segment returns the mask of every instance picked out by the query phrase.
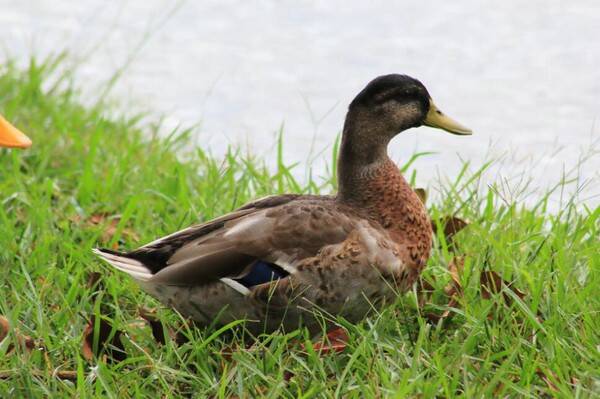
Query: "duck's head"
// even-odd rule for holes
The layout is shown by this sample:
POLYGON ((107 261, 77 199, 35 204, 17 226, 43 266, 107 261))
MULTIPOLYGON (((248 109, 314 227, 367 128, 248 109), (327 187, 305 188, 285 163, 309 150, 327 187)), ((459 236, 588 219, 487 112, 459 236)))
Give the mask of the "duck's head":
POLYGON ((351 102, 348 115, 352 117, 353 123, 361 125, 356 127, 362 130, 364 128, 374 134, 382 135, 389 140, 398 133, 409 128, 423 125, 438 128, 457 135, 471 135, 472 131, 444 114, 434 103, 424 85, 416 79, 405 75, 391 74, 378 77, 371 81, 351 102))
POLYGON ((5 119, 0 115, 0 147, 19 148, 27 148, 31 146, 32 142, 27 136, 12 125, 5 119))
POLYGON ((361 197, 363 179, 373 177, 373 172, 383 165, 389 165, 391 161, 387 154, 387 148, 391 139, 399 133, 410 128, 424 125, 441 129, 456 135, 472 135, 471 130, 447 116, 436 106, 424 85, 420 81, 405 75, 391 74, 374 78, 353 100, 349 106, 345 121, 338 161, 338 198, 345 200, 354 200, 361 197))

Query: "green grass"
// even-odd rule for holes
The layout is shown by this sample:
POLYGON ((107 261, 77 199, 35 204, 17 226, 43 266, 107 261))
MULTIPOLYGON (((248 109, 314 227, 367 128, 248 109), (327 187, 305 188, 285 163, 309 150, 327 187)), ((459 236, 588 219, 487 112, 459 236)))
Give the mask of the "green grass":
MULTIPOLYGON (((131 248, 193 223, 228 212, 254 197, 281 192, 333 192, 335 180, 327 178, 299 182, 280 157, 276 170, 268 170, 262 162, 233 149, 217 157, 190 145, 190 131, 177 131, 165 138, 158 137, 159 126, 142 117, 119 116, 118 109, 101 104, 84 108, 70 83, 71 75, 55 71, 62 61, 58 58, 20 70, 9 64, 0 69, 0 111, 33 138, 35 146, 25 151, 0 150, 0 311, 16 329, 0 345, 0 397, 226 397, 465 397, 591 397, 600 395, 600 210, 568 203, 557 213, 547 212, 547 196, 527 207, 504 200, 498 189, 479 190, 479 176, 486 166, 471 172, 468 167, 453 182, 431 188, 443 192, 442 199, 428 205, 433 218, 454 213, 472 223, 456 237, 460 253, 468 255, 460 278, 463 292, 456 307, 451 309, 452 318, 432 325, 417 306, 415 291, 399 298, 395 305, 358 325, 345 324, 351 339, 344 353, 322 357, 299 346, 309 339, 304 331, 266 336, 252 350, 234 349, 232 356, 226 353, 233 343, 224 331, 183 328, 190 341, 180 346, 171 341, 157 346, 148 329, 134 324, 140 306, 159 307, 158 318, 175 329, 182 319, 143 293, 130 278, 103 265, 90 252, 97 245, 131 248), (129 357, 122 363, 87 362, 81 354, 82 334, 90 315, 103 315, 126 334, 123 339, 129 357), (488 299, 481 297, 480 274, 486 270, 496 271, 526 294, 522 300, 509 290, 488 299), (111 220, 96 225, 86 221, 95 213, 119 216, 114 237, 104 234, 111 220), (44 350, 9 349, 16 336, 25 334, 35 338, 44 350), (102 274, 101 288, 90 288, 86 283, 92 270, 102 274), (55 378, 56 369, 76 372, 71 380, 55 378)), ((450 279, 447 267, 453 256, 441 234, 424 276, 436 287, 429 310, 445 311, 443 288, 450 279)), ((406 176, 415 176, 409 164, 406 176)))

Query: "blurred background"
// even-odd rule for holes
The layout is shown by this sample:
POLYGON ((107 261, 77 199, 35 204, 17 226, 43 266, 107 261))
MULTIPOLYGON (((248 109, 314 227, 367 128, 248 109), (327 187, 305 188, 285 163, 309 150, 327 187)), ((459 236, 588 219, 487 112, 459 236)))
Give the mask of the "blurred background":
POLYGON ((33 53, 39 57, 68 50, 76 81, 85 95, 96 100, 113 77, 119 76, 109 95, 132 112, 150 110, 166 117, 166 127, 198 125, 194 132, 198 145, 209 148, 219 157, 231 143, 273 162, 275 137, 283 125, 286 162, 301 162, 296 173, 308 173, 304 165, 310 163, 314 175, 325 174, 325 163, 330 160, 331 145, 341 130, 347 104, 369 80, 384 73, 405 73, 422 80, 441 109, 476 132, 472 137, 456 137, 428 128, 408 131, 394 140, 390 153, 399 164, 416 151, 436 152, 417 161, 419 186, 432 185, 433 180, 458 173, 463 159, 478 167, 486 159, 501 159, 486 175, 482 184, 500 179, 517 184, 525 176, 534 179, 523 200, 559 181, 562 173, 571 171, 578 179, 571 194, 581 189, 580 200, 593 206, 599 203, 593 179, 599 179, 600 51, 600 3, 596 0, 561 1, 545 0, 486 2, 472 0, 457 2, 409 2, 309 1, 289 3, 268 1, 86 1, 0 0, 0 49, 3 58, 25 64, 33 53), (581 168, 576 166, 583 156, 588 158, 581 168))

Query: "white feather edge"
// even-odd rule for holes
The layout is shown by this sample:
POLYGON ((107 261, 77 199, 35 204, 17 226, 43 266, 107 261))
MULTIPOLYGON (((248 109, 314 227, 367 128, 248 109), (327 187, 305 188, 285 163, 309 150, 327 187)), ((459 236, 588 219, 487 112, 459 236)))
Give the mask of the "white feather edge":
POLYGON ((149 280, 153 276, 150 270, 137 260, 108 253, 103 252, 98 249, 93 249, 92 252, 115 268, 124 272, 130 275, 137 280, 145 282, 149 280))
MULTIPOLYGON (((245 295, 249 295, 251 291, 246 287, 240 283, 230 278, 221 278, 220 281, 229 286, 235 290, 245 295)), ((297 270, 291 263, 287 261, 286 257, 281 257, 274 263, 286 271, 290 274, 296 274, 297 270)))
POLYGON ((240 283, 230 278, 222 278, 219 280, 233 289, 246 296, 250 294, 250 290, 246 287, 240 283))
POLYGON ((292 264, 288 262, 280 261, 276 261, 275 264, 283 269, 290 274, 295 274, 297 271, 296 267, 292 266, 292 264))

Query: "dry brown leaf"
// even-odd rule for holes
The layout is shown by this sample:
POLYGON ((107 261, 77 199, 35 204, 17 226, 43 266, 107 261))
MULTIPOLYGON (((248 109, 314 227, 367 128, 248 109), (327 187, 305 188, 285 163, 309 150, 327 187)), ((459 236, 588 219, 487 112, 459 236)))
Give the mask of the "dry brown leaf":
POLYGON ((294 373, 288 370, 287 369, 284 373, 284 374, 283 378, 286 383, 290 381, 295 375, 294 373))
MULTIPOLYGON (((166 338, 164 332, 164 328, 163 324, 156 316, 155 311, 148 309, 144 308, 140 308, 139 311, 140 316, 147 322, 151 329, 154 338, 158 344, 163 345, 166 343, 166 338)), ((169 330, 169 335, 174 336, 173 332, 169 330)))
POLYGON ((428 312, 424 314, 424 318, 431 324, 437 324, 440 319, 441 319, 441 315, 434 312, 428 312))
POLYGON ((455 313, 450 309, 455 308, 459 305, 458 297, 454 296, 453 296, 447 305, 447 309, 442 313, 441 318, 441 319, 446 320, 450 320, 448 319, 452 318, 455 313))
POLYGON ((456 294, 462 295, 462 291, 461 280, 460 276, 464 268, 464 264, 465 260, 464 256, 456 256, 449 262, 448 268, 451 278, 451 280, 444 290, 447 296, 452 296, 456 294))
MULTIPOLYGON (((525 298, 526 294, 515 287, 513 284, 506 281, 495 271, 483 271, 480 276, 481 294, 484 299, 490 299, 493 294, 501 293, 504 287, 509 289, 522 300, 525 298)), ((503 292, 503 298, 508 305, 512 302, 510 297, 507 293, 503 292)))
MULTIPOLYGON (((469 223, 457 217, 453 216, 447 216, 439 220, 439 225, 442 227, 444 236, 447 244, 450 251, 454 251, 455 247, 453 239, 456 234, 469 225, 469 223)), ((437 232, 437 223, 432 220, 431 223, 434 234, 438 233, 437 232)))
POLYGON ((42 344, 37 341, 33 338, 27 335, 22 334, 17 331, 17 336, 18 342, 21 347, 26 349, 29 352, 37 348, 43 348, 42 344))
MULTIPOLYGON (((51 374, 38 370, 31 370, 27 372, 38 378, 43 378, 49 375, 54 378, 64 380, 77 381, 77 371, 65 370, 54 370, 51 374)), ((0 371, 0 380, 4 380, 13 378, 17 377, 18 378, 22 378, 22 373, 19 369, 18 371, 0 371)))
POLYGON ((553 380, 551 379, 556 380, 558 379, 556 375, 550 370, 543 371, 540 367, 536 371, 536 373, 547 385, 550 391, 555 392, 560 392, 558 388, 552 381, 553 380))
MULTIPOLYGON (((108 219, 110 219, 110 215, 106 213, 96 213, 98 214, 94 214, 89 217, 88 222, 92 224, 102 224, 108 219)), ((117 223, 119 218, 113 218, 113 220, 117 219, 117 223)))
POLYGON ((465 259, 464 256, 457 256, 450 261, 448 268, 451 278, 451 280, 444 289, 445 294, 450 298, 446 309, 441 315, 433 312, 429 312, 424 315, 427 320, 434 324, 435 324, 441 320, 448 320, 452 318, 455 313, 451 311, 451 308, 456 308, 459 304, 459 296, 461 296, 463 292, 461 284, 461 276, 464 266, 465 259))
POLYGON ((10 324, 8 320, 3 316, 0 316, 0 342, 4 340, 6 338, 10 331, 10 324))
POLYGON ((88 273, 88 279, 87 277, 86 287, 90 289, 94 289, 99 283, 101 279, 102 275, 101 273, 97 272, 92 272, 88 273))
MULTIPOLYGON (((340 327, 331 331, 326 334, 326 342, 318 342, 313 345, 313 349, 320 355, 343 352, 346 348, 349 337, 345 329, 340 327)), ((302 350, 304 347, 302 344, 302 350)))
POLYGON ((429 322, 433 324, 437 324, 441 320, 447 321, 451 319, 455 313, 450 308, 456 308, 459 304, 458 298, 456 296, 452 296, 447 304, 447 308, 442 314, 438 314, 433 312, 429 312, 424 315, 429 322))
POLYGON ((116 362, 120 362, 126 359, 127 355, 123 344, 121 340, 122 332, 113 328, 109 322, 102 318, 98 318, 99 327, 96 352, 94 352, 94 333, 96 317, 92 316, 83 333, 82 355, 86 360, 90 362, 104 352, 106 361, 111 363, 116 362))
MULTIPOLYGON (((119 224, 121 219, 120 216, 110 216, 104 213, 95 214, 90 217, 89 222, 94 225, 105 225, 101 238, 102 242, 108 242, 112 240, 118 229, 119 224)), ((139 241, 139 237, 131 230, 125 227, 122 231, 122 235, 134 241, 139 241)))
MULTIPOLYGON (((435 291, 435 287, 421 276, 418 277, 416 284, 416 291, 419 308, 423 308, 424 306, 431 297, 432 293, 435 291)), ((435 279, 432 275, 430 279, 435 279)))
POLYGON ((493 392, 494 397, 499 397, 500 393, 501 394, 505 387, 505 384, 502 382, 498 382, 493 392))
MULTIPOLYGON (((16 339, 16 343, 20 348, 25 349, 28 353, 37 348, 43 348, 42 343, 37 341, 28 335, 22 334, 19 330, 15 328, 13 332, 16 339)), ((0 342, 4 340, 11 332, 11 327, 9 321, 5 317, 0 315, 0 342)), ((12 352, 15 346, 11 342, 7 349, 7 353, 12 352)))
MULTIPOLYGON (((219 352, 216 352, 221 356, 224 361, 231 361, 233 357, 233 354, 237 352, 239 350, 239 346, 237 344, 234 344, 223 347, 219 352)), ((246 350, 246 352, 251 352, 250 350, 246 350)))
POLYGON ((415 188, 414 191, 417 195, 423 204, 426 204, 427 198, 427 191, 423 188, 415 188))
POLYGON ((444 234, 448 241, 451 241, 454 235, 469 225, 467 222, 457 217, 451 216, 447 216, 449 217, 444 218, 443 222, 444 230, 444 234))
POLYGON ((580 380, 577 378, 573 376, 571 376, 570 381, 572 383, 570 384, 575 386, 580 384, 580 380))
POLYGON ((98 272, 89 272, 86 283, 86 287, 92 291, 91 296, 91 300, 95 302, 96 296, 97 298, 98 293, 104 290, 104 285, 101 279, 102 278, 102 274, 98 272))
MULTIPOLYGON (((121 219, 119 215, 111 215, 107 213, 97 213, 90 216, 85 222, 89 226, 104 226, 101 237, 101 242, 107 243, 111 241, 116 233, 121 219)), ((133 241, 139 241, 139 237, 132 229, 124 228, 121 233, 123 237, 125 237, 133 241)), ((77 214, 69 219, 74 223, 78 223, 82 222, 82 218, 77 214)))
POLYGON ((202 325, 199 324, 192 319, 188 318, 179 323, 178 322, 178 327, 173 329, 171 334, 171 338, 175 340, 175 343, 179 346, 183 345, 190 342, 190 336, 185 332, 191 329, 202 329, 202 325))

